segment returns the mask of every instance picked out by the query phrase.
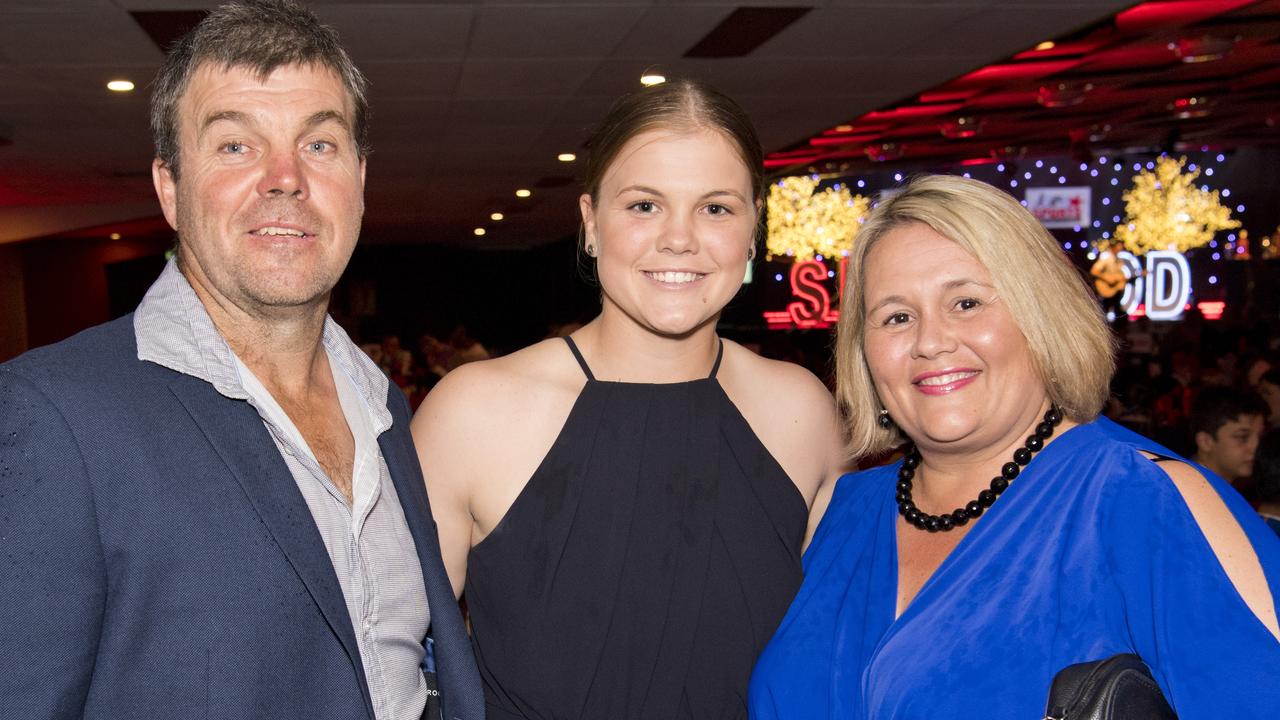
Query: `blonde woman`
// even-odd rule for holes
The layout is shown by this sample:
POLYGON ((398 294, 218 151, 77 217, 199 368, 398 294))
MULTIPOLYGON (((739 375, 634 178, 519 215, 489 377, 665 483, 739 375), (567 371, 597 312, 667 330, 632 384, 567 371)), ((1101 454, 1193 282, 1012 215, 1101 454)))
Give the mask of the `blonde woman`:
POLYGON ((977 181, 935 175, 918 180, 876 209, 858 235, 847 278, 837 348, 838 397, 846 419, 850 453, 863 456, 908 442, 903 461, 840 478, 804 559, 806 581, 754 672, 749 701, 756 718, 1041 718, 1053 675, 1066 665, 1128 653, 1140 654, 1181 720, 1270 717, 1280 705, 1280 648, 1275 599, 1280 588, 1280 541, 1221 479, 1099 416, 1112 370, 1112 340, 1090 292, 1045 230, 1012 197, 977 181))

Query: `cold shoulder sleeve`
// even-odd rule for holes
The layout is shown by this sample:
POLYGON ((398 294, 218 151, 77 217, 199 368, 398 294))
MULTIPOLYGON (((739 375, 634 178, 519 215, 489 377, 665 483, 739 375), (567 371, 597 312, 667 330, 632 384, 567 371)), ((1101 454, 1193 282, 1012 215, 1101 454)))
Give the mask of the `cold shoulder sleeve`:
MULTIPOLYGON (((1271 718, 1280 708, 1280 644, 1245 602, 1227 574, 1175 483, 1159 466, 1133 451, 1112 482, 1108 510, 1100 520, 1114 581, 1118 587, 1131 643, 1149 666, 1181 720, 1271 718)), ((1207 479, 1241 527, 1266 576, 1273 606, 1280 592, 1280 540, 1224 481, 1210 474, 1207 479)))

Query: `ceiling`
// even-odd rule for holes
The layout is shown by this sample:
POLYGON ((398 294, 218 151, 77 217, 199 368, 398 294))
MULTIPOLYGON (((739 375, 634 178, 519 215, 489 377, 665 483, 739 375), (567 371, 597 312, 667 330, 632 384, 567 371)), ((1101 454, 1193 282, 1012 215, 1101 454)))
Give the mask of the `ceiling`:
POLYGON ((766 163, 772 173, 864 171, 881 166, 903 167, 994 162, 1021 156, 1090 155, 1120 151, 1178 151, 1280 143, 1280 0, 1196 0, 1187 2, 1148 2, 1020 53, 841 123, 770 155, 766 163))
MULTIPOLYGON (((901 137, 909 158, 942 156, 934 116, 927 122, 898 118, 863 138, 811 152, 808 139, 847 122, 904 102, 921 105, 918 93, 964 76, 1056 37, 1092 44, 1099 23, 1133 4, 1122 0, 955 0, 696 2, 626 0, 582 2, 315 2, 308 3, 323 20, 335 26, 371 84, 372 123, 365 238, 369 242, 440 242, 493 248, 535 245, 562 237, 576 228, 577 163, 558 163, 557 153, 577 152, 614 98, 636 87, 642 70, 657 65, 669 76, 700 76, 737 98, 756 119, 766 151, 802 151, 806 154, 774 158, 778 170, 828 162, 868 162, 864 145, 901 137), (794 9, 789 13, 742 14, 755 6, 794 9), (534 190, 524 201, 513 194, 521 186, 534 190), (500 223, 487 219, 495 211, 507 215, 500 223), (785 27, 761 28, 767 19, 785 27)), ((0 0, 0 243, 84 229, 141 233, 161 228, 149 178, 151 149, 146 120, 147 86, 163 55, 138 18, 165 18, 148 12, 205 10, 215 4, 182 0, 0 0), (139 86, 132 94, 109 93, 104 84, 125 77, 139 86)), ((1052 72, 1026 78, 1016 73, 1000 82, 982 82, 952 114, 984 112, 986 141, 1040 147, 1040 136, 1062 135, 1063 120, 1025 101, 1030 88, 1055 77, 1052 72)), ((1065 113, 1074 117, 1098 98, 1120 94, 1101 116, 1149 120, 1134 113, 1158 99, 1130 94, 1146 70, 1198 72, 1171 62, 1142 64, 1142 48, 1123 45, 1111 65, 1096 65, 1108 89, 1065 113)), ((1268 97, 1274 82, 1274 36, 1248 37, 1272 64, 1272 76, 1249 74, 1248 92, 1268 97)), ((1084 71, 1077 59, 1114 47, 1119 40, 1105 38, 1085 51, 1070 50, 1058 74, 1084 71)), ((1161 5, 1222 7, 1224 1, 1190 0, 1161 5)), ((1229 96, 1218 96, 1219 108, 1235 103, 1229 96)), ((1232 27, 1249 35, 1248 19, 1232 27)))

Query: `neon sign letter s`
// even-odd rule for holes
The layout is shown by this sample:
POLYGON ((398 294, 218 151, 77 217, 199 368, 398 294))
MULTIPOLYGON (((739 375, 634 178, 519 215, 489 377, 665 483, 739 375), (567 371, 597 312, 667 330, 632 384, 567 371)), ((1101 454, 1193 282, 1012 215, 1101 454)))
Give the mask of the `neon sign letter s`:
POLYGON ((816 261, 804 261, 793 264, 790 275, 792 294, 800 301, 789 304, 787 309, 797 328, 811 328, 821 324, 830 312, 830 297, 823 283, 828 278, 828 271, 824 264, 816 261))

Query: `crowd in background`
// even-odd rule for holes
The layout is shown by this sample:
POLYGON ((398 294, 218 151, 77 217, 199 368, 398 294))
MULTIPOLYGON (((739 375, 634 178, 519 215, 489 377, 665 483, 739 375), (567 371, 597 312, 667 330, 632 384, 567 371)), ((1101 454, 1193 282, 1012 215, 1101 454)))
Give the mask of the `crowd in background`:
MULTIPOLYGON (((1280 529, 1280 323, 1262 320, 1246 324, 1206 320, 1193 310, 1178 322, 1153 322, 1144 317, 1123 319, 1114 325, 1119 349, 1112 398, 1104 413, 1113 420, 1207 466, 1223 476, 1280 529)), ((433 386, 450 371, 463 364, 495 355, 460 324, 444 340, 424 332, 407 348, 398 334, 385 334, 379 341, 363 344, 362 349, 401 387, 415 409, 433 386)), ((820 377, 831 377, 831 338, 823 332, 763 332, 735 338, 760 355, 802 365, 820 377)), ((581 325, 571 323, 548 326, 547 337, 567 335, 581 325)))
POLYGON ((1246 324, 1207 322, 1192 312, 1181 323, 1154 323, 1142 317, 1117 324, 1120 348, 1111 401, 1106 413, 1109 417, 1214 470, 1236 488, 1280 533, 1280 333, 1274 320, 1261 320, 1246 324))

